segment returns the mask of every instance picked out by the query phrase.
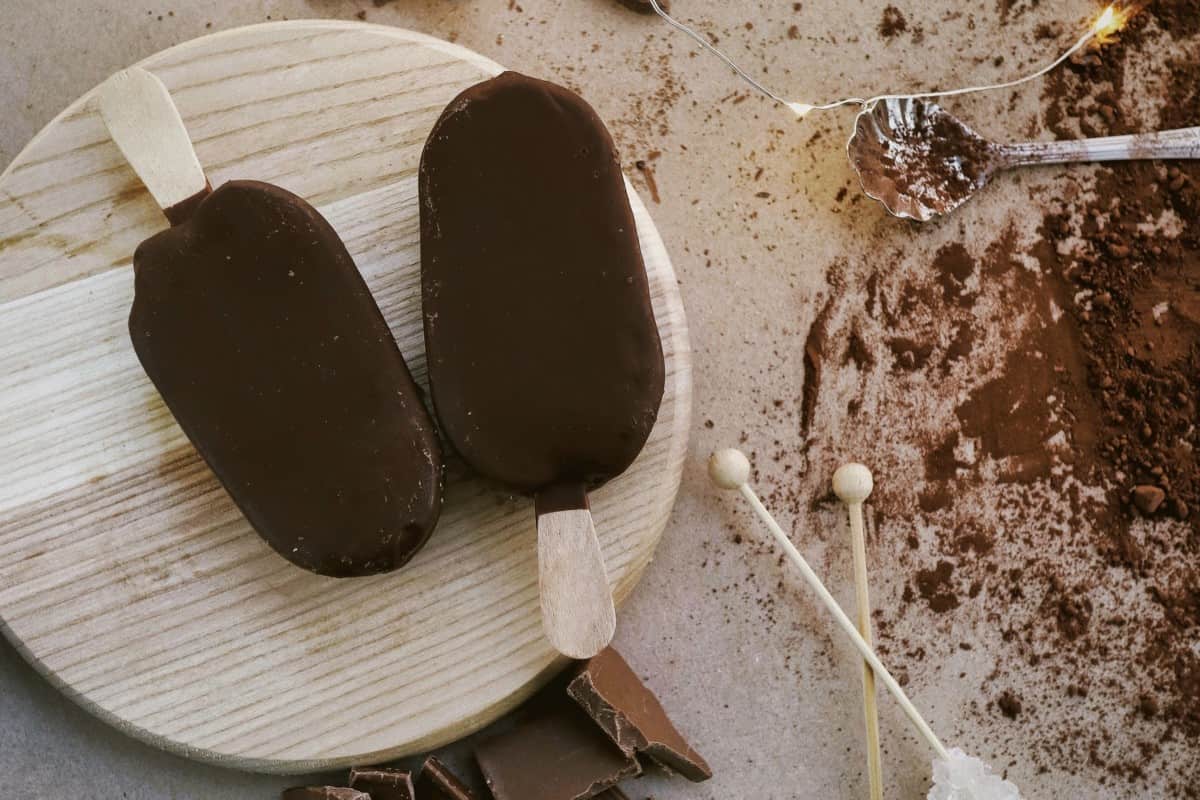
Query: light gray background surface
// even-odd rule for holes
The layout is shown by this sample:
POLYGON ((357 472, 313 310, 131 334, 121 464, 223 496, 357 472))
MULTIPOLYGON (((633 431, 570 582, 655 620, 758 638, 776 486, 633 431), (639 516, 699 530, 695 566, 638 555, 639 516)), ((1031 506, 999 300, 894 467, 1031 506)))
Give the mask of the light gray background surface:
MULTIPOLYGON (((634 800, 837 798, 864 797, 857 664, 800 588, 791 585, 768 607, 781 568, 767 547, 733 546, 734 535, 759 536, 745 512, 711 493, 704 477, 704 458, 713 448, 746 439, 748 448, 796 447, 800 436, 794 403, 802 382, 803 339, 829 264, 868 247, 936 250, 936 245, 887 220, 872 206, 842 207, 832 200, 842 187, 857 192, 841 149, 851 118, 839 113, 799 123, 752 96, 741 103, 741 87, 724 69, 655 19, 639 16, 608 0, 399 0, 383 5, 329 0, 146 2, 0 0, 0 167, 64 106, 118 68, 167 46, 219 29, 276 19, 324 16, 400 25, 458 42, 517 69, 579 88, 611 125, 631 177, 649 202, 649 185, 633 162, 651 158, 661 202, 649 204, 680 274, 696 355, 694 430, 681 498, 656 559, 621 616, 618 643, 713 764, 718 777, 701 787, 655 775, 630 783, 634 800), (784 410, 766 413, 774 397, 790 398, 784 410)), ((1072 26, 1092 10, 1085 0, 1037 4, 1004 29, 991 2, 963 14, 958 0, 902 3, 925 37, 885 40, 875 32, 885 0, 777 1, 674 0, 680 14, 704 21, 728 48, 776 84, 812 98, 933 83, 952 84, 1009 77, 1016 68, 1052 58, 1029 32, 1059 16, 1072 26), (1009 56, 1004 68, 991 62, 996 51, 1009 56)), ((58 695, 5 643, 0 643, 0 799, 267 800, 296 779, 237 773, 164 754, 120 735, 58 695)), ((912 675, 911 692, 946 736, 974 738, 990 724, 962 711, 969 701, 954 679, 966 655, 958 663, 912 675)), ((882 700, 890 798, 922 797, 927 785, 927 752, 910 734, 892 703, 882 700)), ((842 548, 825 548, 821 534, 802 542, 848 602, 849 559, 842 548)), ((1069 785, 1020 766, 1023 742, 1018 734, 999 745, 1023 786, 1042 790, 1069 785)), ((976 221, 998 220, 1024 193, 1008 184, 996 187, 973 211, 976 221)), ((956 108, 991 133, 1009 98, 965 100, 956 108)), ((879 566, 880 597, 894 596, 904 579, 879 566)), ((1036 89, 1016 103, 1015 117, 1025 120, 1037 106, 1036 89)), ((977 646, 972 669, 983 672, 998 654, 977 646)), ((814 518, 836 532, 836 514, 814 518)))

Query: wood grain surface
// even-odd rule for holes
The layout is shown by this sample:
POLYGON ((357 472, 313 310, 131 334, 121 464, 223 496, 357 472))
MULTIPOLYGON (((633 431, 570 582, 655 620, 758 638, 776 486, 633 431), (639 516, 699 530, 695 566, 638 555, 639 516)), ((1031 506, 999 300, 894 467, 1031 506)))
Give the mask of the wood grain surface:
MULTIPOLYGON (((132 294, 131 256, 136 244, 166 225, 154 202, 129 169, 85 95, 41 132, 0 177, 0 613, 5 633, 49 679, 88 709, 137 737, 186 755, 251 769, 294 772, 386 759, 431 748, 478 729, 527 697, 562 664, 542 636, 537 589, 536 532, 532 504, 470 477, 458 463, 449 467, 445 514, 431 541, 408 567, 392 575, 350 580, 325 579, 289 565, 254 534, 167 412, 134 356, 125 327, 132 294)), ((302 21, 251 26, 188 42, 141 61, 170 87, 213 185, 235 177, 272 181, 312 201, 333 224, 360 266, 419 382, 425 378, 420 312, 416 167, 425 136, 443 107, 460 90, 500 70, 497 64, 456 46, 399 29, 355 23, 302 21)), ((691 374, 686 324, 671 264, 646 209, 630 190, 667 360, 667 384, 659 422, 631 471, 592 495, 592 508, 615 597, 625 599, 652 555, 678 490, 689 425, 691 374)))

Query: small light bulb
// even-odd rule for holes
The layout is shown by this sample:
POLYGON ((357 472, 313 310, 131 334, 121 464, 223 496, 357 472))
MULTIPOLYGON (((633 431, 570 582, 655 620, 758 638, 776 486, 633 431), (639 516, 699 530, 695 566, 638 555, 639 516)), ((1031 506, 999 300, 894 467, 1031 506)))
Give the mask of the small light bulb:
POLYGON ((814 106, 804 103, 792 101, 785 104, 796 114, 798 118, 802 119, 815 108, 814 106))

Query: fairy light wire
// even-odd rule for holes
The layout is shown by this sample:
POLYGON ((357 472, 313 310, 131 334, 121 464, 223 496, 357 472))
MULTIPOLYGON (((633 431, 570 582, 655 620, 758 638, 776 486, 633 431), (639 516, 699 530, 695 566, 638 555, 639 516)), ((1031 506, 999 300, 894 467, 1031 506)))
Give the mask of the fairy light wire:
POLYGON ((801 118, 813 110, 827 110, 849 105, 870 106, 877 102, 896 99, 937 98, 1010 88, 1018 86, 1048 74, 1081 50, 1094 40, 1102 37, 1118 28, 1124 21, 1124 14, 1118 10, 1116 5, 1110 5, 1077 42, 1054 61, 1034 73, 1006 82, 947 90, 913 93, 896 93, 882 94, 867 98, 849 97, 821 104, 812 104, 787 100, 758 81, 696 30, 668 14, 657 0, 648 0, 655 12, 672 27, 688 36, 707 51, 720 59, 748 84, 768 98, 790 109, 801 118))
POLYGON ((660 5, 657 0, 650 0, 651 5, 659 16, 674 28, 687 35, 709 52, 721 60, 727 65, 747 83, 764 95, 782 105, 789 105, 787 101, 768 88, 753 77, 707 39, 692 28, 669 15, 660 5))

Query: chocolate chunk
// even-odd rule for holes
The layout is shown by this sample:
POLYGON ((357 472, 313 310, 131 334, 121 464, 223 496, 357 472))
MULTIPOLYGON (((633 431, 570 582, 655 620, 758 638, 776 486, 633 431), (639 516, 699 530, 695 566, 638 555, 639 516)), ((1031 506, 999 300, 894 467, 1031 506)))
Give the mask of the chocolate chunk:
POLYGON ((277 186, 253 181, 231 181, 194 204, 187 219, 141 243, 134 256, 135 295, 128 325, 137 356, 182 428, 258 533, 281 555, 301 567, 330 577, 387 572, 406 563, 428 539, 441 509, 441 456, 438 441, 417 387, 370 292, 336 232, 310 204, 277 186))
POLYGON ((664 385, 664 362, 635 225, 614 142, 592 107, 566 88, 508 71, 461 93, 445 110, 425 144, 420 167, 422 295, 429 373, 434 405, 446 436, 473 469, 517 490, 532 493, 555 484, 598 485, 623 472, 639 454, 656 420, 664 385))
POLYGON ((369 794, 372 800, 414 800, 415 795, 412 781, 409 772, 396 769, 370 768, 361 769, 351 768, 349 775, 350 786, 369 794))
POLYGON ((1132 494, 1133 502, 1142 514, 1149 516, 1158 511, 1165 499, 1165 492, 1161 488, 1151 485, 1140 485, 1135 487, 1132 494))
POLYGON ((417 796, 422 800, 475 800, 475 796, 460 779, 453 774, 441 761, 434 756, 430 756, 425 761, 416 780, 416 786, 417 796))
POLYGON ((483 743, 476 751, 476 757, 495 800, 580 800, 593 797, 627 777, 639 774, 640 769, 635 759, 625 755, 574 705, 562 697, 555 706, 515 729, 483 743))
POLYGON ((298 787, 285 790, 281 796, 281 800, 374 800, 371 796, 356 789, 341 787, 319 786, 311 787, 298 787))
POLYGON ((712 777, 711 769, 702 757, 691 747, 674 726, 659 701, 637 676, 618 652, 610 647, 586 662, 568 686, 568 693, 626 755, 645 754, 658 763, 695 782, 704 781, 712 777))
POLYGON ((619 788, 615 786, 604 791, 599 794, 595 795, 595 800, 629 800, 628 796, 619 788))

